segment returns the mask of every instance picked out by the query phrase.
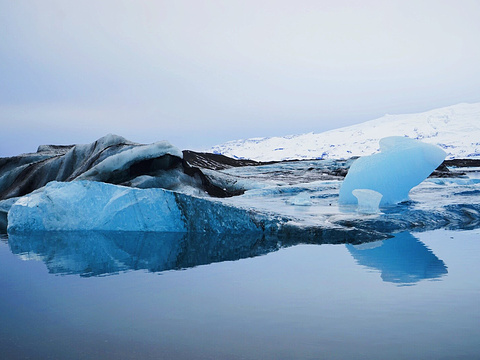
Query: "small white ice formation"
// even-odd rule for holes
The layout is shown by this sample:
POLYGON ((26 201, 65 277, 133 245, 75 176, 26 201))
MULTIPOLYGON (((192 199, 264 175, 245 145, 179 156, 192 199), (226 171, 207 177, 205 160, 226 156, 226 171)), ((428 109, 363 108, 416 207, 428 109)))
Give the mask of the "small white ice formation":
POLYGON ((409 191, 424 180, 439 166, 446 157, 446 153, 439 147, 416 140, 404 137, 394 136, 380 139, 380 152, 372 155, 359 158, 351 166, 340 189, 339 198, 339 204, 357 204, 357 199, 352 192, 356 189, 368 189, 376 191, 383 195, 379 205, 394 204, 408 199, 409 191))
POLYGON ((290 205, 299 206, 311 206, 312 204, 312 202, 310 194, 307 192, 303 192, 293 197, 286 202, 290 204, 290 205))
POLYGON ((379 205, 381 200, 383 196, 382 194, 376 191, 367 189, 356 189, 351 192, 358 200, 358 205, 357 212, 364 214, 374 214, 379 212, 379 205))

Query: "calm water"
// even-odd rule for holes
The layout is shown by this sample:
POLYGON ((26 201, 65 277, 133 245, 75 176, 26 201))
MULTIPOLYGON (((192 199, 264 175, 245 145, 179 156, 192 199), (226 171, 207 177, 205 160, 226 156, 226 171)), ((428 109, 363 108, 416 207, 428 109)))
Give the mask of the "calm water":
POLYGON ((319 245, 241 237, 198 238, 175 234, 164 236, 152 234, 106 234, 90 233, 13 236, 0 242, 0 358, 5 359, 394 359, 480 359, 480 230, 454 231, 438 230, 424 233, 403 233, 392 239, 358 245, 319 245))

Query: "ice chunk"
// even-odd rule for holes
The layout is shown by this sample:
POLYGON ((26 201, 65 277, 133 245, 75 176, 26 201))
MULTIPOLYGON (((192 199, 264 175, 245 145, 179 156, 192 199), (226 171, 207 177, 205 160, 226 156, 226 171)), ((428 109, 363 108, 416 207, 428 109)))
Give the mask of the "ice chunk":
POLYGON ((351 192, 356 189, 368 189, 376 191, 383 195, 379 205, 395 204, 407 199, 410 189, 419 184, 429 176, 442 162, 446 156, 445 152, 437 146, 423 143, 417 140, 404 137, 388 137, 380 140, 380 153, 375 154, 357 159, 350 168, 340 190, 339 199, 339 204, 357 204, 357 199, 351 192))
POLYGON ((177 232, 196 232, 237 233, 262 231, 269 228, 269 224, 277 225, 273 219, 267 225, 262 216, 245 210, 225 205, 212 200, 206 200, 162 189, 138 189, 104 183, 87 181, 75 181, 70 183, 50 182, 43 190, 22 197, 13 205, 8 213, 8 232, 56 230, 103 230, 177 232))
POLYGON ((356 189, 351 192, 358 200, 358 206, 357 211, 360 213, 369 214, 373 214, 379 212, 379 204, 383 195, 377 191, 366 189, 356 189))
POLYGON ((19 199, 17 198, 11 198, 7 200, 0 200, 0 234, 5 233, 6 233, 7 229, 7 216, 8 212, 13 204, 14 203, 19 199))
POLYGON ((307 192, 303 192, 299 194, 291 198, 292 199, 287 200, 287 203, 296 206, 311 206, 312 204, 311 195, 307 192))

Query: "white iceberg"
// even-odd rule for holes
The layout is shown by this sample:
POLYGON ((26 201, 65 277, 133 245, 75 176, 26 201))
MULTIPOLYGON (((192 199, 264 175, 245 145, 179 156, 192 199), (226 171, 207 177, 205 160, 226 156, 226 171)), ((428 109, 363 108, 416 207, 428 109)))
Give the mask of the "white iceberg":
POLYGON ((409 191, 424 180, 442 163, 446 156, 445 151, 434 145, 424 143, 410 138, 394 136, 380 139, 380 152, 372 155, 359 158, 351 166, 340 189, 339 198, 339 204, 357 204, 357 199, 352 192, 356 189, 368 189, 373 190, 383 195, 379 205, 394 204, 408 199, 409 191))

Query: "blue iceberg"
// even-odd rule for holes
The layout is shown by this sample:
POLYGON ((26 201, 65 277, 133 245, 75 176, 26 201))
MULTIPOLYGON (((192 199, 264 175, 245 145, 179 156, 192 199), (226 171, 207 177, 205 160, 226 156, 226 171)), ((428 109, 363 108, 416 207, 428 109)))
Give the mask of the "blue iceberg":
POLYGON ((434 145, 424 143, 410 138, 394 136, 380 139, 380 152, 372 155, 359 158, 351 166, 340 189, 339 200, 339 205, 357 204, 357 199, 352 192, 357 189, 366 189, 373 190, 381 194, 380 206, 394 204, 408 199, 409 191, 424 180, 442 163, 446 156, 445 151, 434 145))
POLYGON ((269 219, 257 213, 223 204, 216 201, 199 198, 163 189, 139 189, 91 181, 80 180, 66 183, 60 182, 51 182, 41 189, 23 197, 15 202, 8 213, 8 232, 23 231, 51 231, 58 230, 67 231, 76 230, 133 231, 238 233, 251 232, 261 232, 276 224, 276 219, 269 219))

